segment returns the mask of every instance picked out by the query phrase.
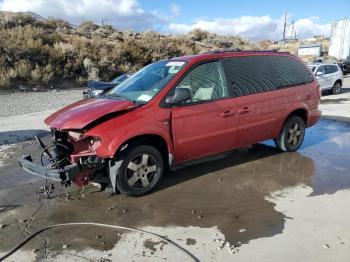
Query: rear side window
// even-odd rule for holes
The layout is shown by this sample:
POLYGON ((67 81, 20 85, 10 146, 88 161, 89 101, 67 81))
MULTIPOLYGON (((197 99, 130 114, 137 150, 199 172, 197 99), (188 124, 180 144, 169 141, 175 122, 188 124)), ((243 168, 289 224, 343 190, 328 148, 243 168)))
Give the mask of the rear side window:
POLYGON ((325 68, 325 74, 330 74, 334 73, 338 71, 338 67, 335 65, 326 65, 325 68))
POLYGON ((312 76, 305 66, 296 60, 290 57, 284 56, 248 56, 244 57, 224 58, 222 62, 226 77, 227 84, 233 97, 236 97, 277 90, 278 89, 312 82, 313 78, 312 76))

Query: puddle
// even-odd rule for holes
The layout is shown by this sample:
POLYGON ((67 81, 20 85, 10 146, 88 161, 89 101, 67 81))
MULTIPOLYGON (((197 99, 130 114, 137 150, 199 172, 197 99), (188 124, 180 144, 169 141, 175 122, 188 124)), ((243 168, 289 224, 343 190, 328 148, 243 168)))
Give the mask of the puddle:
MULTIPOLYGON (((98 222, 140 228, 148 226, 160 228, 169 226, 187 228, 194 226, 201 228, 217 228, 231 244, 243 245, 257 239, 274 236, 284 231, 286 221, 292 219, 280 210, 276 210, 276 203, 267 199, 273 192, 302 185, 312 189, 308 197, 330 194, 350 187, 350 125, 328 120, 321 120, 318 125, 308 130, 303 147, 297 153, 279 153, 270 141, 237 150, 228 154, 168 173, 153 193, 137 198, 129 198, 122 196, 109 197, 104 193, 97 192, 96 188, 88 188, 83 199, 73 195, 73 200, 57 199, 46 200, 31 225, 32 230, 51 224, 69 222, 98 222)), ((68 243, 73 251, 88 248, 105 251, 110 249, 120 241, 115 232, 96 228, 76 227, 68 230, 56 230, 44 233, 43 237, 50 240, 48 250, 60 250, 63 242, 68 243), (101 233, 106 244, 101 245, 102 240, 95 236, 101 233)), ((22 214, 18 217, 25 217, 33 212, 33 204, 38 201, 33 192, 34 187, 39 186, 39 182, 35 181, 27 188, 31 176, 23 176, 17 166, 0 168, 2 179, 8 181, 0 190, 6 192, 15 184, 15 179, 10 176, 22 179, 20 184, 22 197, 6 197, 8 205, 20 205, 16 210, 22 214)), ((14 226, 6 227, 0 236, 0 250, 6 250, 19 240, 18 228, 14 226)), ((182 241, 189 246, 197 246, 193 237, 189 236, 182 241)), ((24 248, 31 250, 37 245, 42 245, 42 240, 37 239, 24 248)), ((3 211, 0 215, 0 221, 11 222, 9 217, 5 217, 3 211)), ((159 244, 149 243, 148 249, 160 248, 159 244)), ((26 150, 35 150, 30 144, 26 150)), ((17 191, 19 186, 15 185, 17 191)))
MULTIPOLYGON (((298 153, 308 158, 312 161, 315 168, 314 174, 311 177, 310 183, 305 185, 311 186, 313 191, 310 196, 325 194, 332 194, 340 190, 350 188, 350 124, 348 123, 331 120, 321 120, 317 125, 311 128, 307 129, 306 137, 302 146, 298 153)), ((269 145, 273 145, 273 141, 268 141, 263 144, 269 145)), ((304 172, 301 168, 300 172, 304 172)))
POLYGON ((312 139, 308 139, 300 151, 300 153, 312 159, 316 168, 315 173, 311 178, 311 186, 313 191, 310 195, 312 196, 324 194, 332 194, 340 190, 350 188, 350 124, 328 120, 322 120, 319 125, 310 129, 310 133, 307 138, 312 137, 312 139), (308 142, 313 140, 313 143, 308 142))

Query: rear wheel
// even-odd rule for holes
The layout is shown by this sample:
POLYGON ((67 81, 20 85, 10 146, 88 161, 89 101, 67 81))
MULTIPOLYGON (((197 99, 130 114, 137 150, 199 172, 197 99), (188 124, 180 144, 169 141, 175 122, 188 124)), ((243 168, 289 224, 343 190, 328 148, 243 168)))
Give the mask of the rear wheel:
POLYGON ((333 87, 332 90, 332 94, 335 95, 340 93, 341 87, 341 86, 340 82, 336 82, 333 87))
POLYGON ((278 138, 275 139, 275 143, 276 145, 281 151, 286 152, 293 152, 299 149, 304 139, 305 133, 305 123, 303 119, 301 117, 297 116, 292 116, 287 119, 287 120, 284 125, 282 130, 278 138))
POLYGON ((162 156, 160 152, 155 148, 151 146, 145 145, 141 145, 128 149, 120 158, 123 162, 117 172, 117 187, 120 192, 127 195, 132 196, 138 196, 143 195, 149 192, 157 185, 161 178, 164 172, 164 161, 162 156))

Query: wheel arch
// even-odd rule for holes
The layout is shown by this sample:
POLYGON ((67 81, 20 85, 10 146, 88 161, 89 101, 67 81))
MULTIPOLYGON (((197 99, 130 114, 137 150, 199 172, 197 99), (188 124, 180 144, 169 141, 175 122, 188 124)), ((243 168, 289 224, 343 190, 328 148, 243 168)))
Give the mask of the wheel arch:
POLYGON ((155 147, 161 154, 167 167, 171 165, 172 159, 172 151, 167 142, 165 138, 158 134, 142 134, 129 138, 121 143, 115 153, 115 157, 117 157, 119 153, 120 153, 127 149, 128 148, 139 145, 149 145, 155 147))
POLYGON ((290 117, 295 115, 301 117, 304 121, 306 126, 308 122, 308 113, 306 109, 304 108, 299 108, 297 109, 296 109, 289 113, 290 114, 286 117, 285 121, 287 121, 288 117, 289 119, 290 117))
POLYGON ((301 105, 296 107, 295 107, 289 111, 289 112, 284 119, 283 122, 282 126, 280 128, 280 132, 278 133, 281 133, 284 126, 288 119, 292 116, 296 115, 300 117, 304 120, 306 126, 308 126, 308 111, 306 105, 301 105))
POLYGON ((341 88, 342 86, 342 80, 341 79, 337 79, 334 83, 335 86, 336 83, 340 83, 341 88))

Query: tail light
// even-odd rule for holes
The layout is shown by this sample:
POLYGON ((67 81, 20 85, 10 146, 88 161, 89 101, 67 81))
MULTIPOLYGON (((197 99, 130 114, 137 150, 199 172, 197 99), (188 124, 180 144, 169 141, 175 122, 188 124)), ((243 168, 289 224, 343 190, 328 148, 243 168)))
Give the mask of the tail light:
POLYGON ((318 85, 317 90, 317 92, 320 99, 322 95, 322 91, 320 85, 318 85))

